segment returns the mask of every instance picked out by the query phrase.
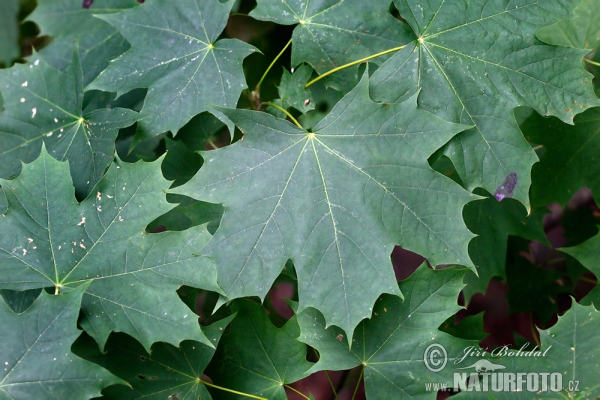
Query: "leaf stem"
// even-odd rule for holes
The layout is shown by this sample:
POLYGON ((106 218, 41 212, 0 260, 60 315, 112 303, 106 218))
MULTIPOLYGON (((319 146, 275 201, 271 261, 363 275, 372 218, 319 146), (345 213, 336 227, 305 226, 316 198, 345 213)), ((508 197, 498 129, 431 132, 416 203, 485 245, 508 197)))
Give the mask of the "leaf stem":
POLYGON ((531 331, 535 344, 540 348, 542 347, 539 339, 537 334, 538 334, 535 323, 534 323, 533 319, 533 315, 530 311, 530 323, 531 331))
POLYGON ((364 372, 364 365, 362 369, 361 367, 361 372, 357 381, 351 400, 355 400, 356 395, 358 391, 360 385, 364 372))
POLYGON ((533 146, 532 150, 535 151, 542 149, 544 147, 543 145, 539 145, 534 147, 533 146))
MULTIPOLYGON (((327 371, 326 370, 322 370, 325 374, 332 389, 334 396, 336 400, 340 400, 339 399, 337 392, 333 383, 327 371)), ((316 348, 312 348, 313 351, 318 360, 320 359, 320 355, 316 348)))
POLYGON ((241 392, 226 388, 207 382, 203 380, 199 380, 199 383, 201 383, 207 386, 220 390, 232 393, 251 398, 261 400, 269 400, 266 398, 257 396, 241 392))
POLYGON ((286 384, 283 386, 290 390, 298 394, 304 398, 308 400, 310 400, 310 398, 298 390, 294 388, 289 385, 286 384))
POLYGON ((580 280, 582 280, 582 281, 594 284, 598 284, 598 281, 585 277, 581 277, 580 280))
POLYGON ((258 96, 259 94, 261 85, 270 70, 291 44, 292 43, 292 39, 291 38, 288 42, 280 52, 273 60, 264 73, 255 88, 255 91, 258 96))
POLYGON ((323 371, 325 374, 328 380, 333 392, 334 396, 336 400, 339 400, 339 398, 334 385, 327 371, 323 371))
POLYGON ((352 62, 335 68, 329 71, 328 71, 309 82, 304 87, 307 88, 318 81, 332 74, 341 70, 372 59, 394 52, 404 49, 405 45, 394 48, 390 49, 384 51, 352 62))
POLYGON ((300 123, 286 110, 280 106, 276 104, 269 102, 264 102, 260 105, 265 105, 273 107, 284 113, 290 120, 292 120, 295 125, 302 129, 304 129, 300 123))
POLYGON ((216 150, 217 148, 218 150, 218 146, 209 138, 208 137, 207 142, 212 148, 216 150))
POLYGON ((543 263, 543 265, 547 265, 551 264, 558 263, 566 261, 566 258, 564 257, 555 257, 557 258, 550 259, 543 263))
POLYGON ((600 63, 590 60, 586 58, 583 58, 584 61, 592 65, 600 67, 600 63))

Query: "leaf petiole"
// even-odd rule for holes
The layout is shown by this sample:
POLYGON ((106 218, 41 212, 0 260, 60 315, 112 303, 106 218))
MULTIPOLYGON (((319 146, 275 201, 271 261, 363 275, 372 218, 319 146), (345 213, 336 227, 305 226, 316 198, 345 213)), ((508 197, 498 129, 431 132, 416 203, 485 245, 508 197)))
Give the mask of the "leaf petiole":
POLYGON ((327 371, 324 371, 324 372, 331 387, 335 398, 335 400, 339 400, 339 399, 335 386, 332 381, 327 371))
POLYGON ((359 375, 356 386, 352 396, 351 400, 354 400, 358 391, 361 382, 363 377, 364 371, 364 365, 361 369, 360 375, 359 375))
MULTIPOLYGON (((339 400, 339 399, 335 386, 332 381, 327 371, 326 370, 322 371, 324 372, 331 387, 335 398, 335 400, 339 400)), ((318 351, 314 348, 313 349, 313 350, 318 360, 319 358, 320 360, 320 355, 318 351)))
POLYGON ((266 398, 257 396, 241 392, 235 390, 222 387, 199 379, 199 383, 201 383, 207 386, 220 390, 232 393, 251 398, 261 400, 269 400, 266 398))
POLYGON ((290 390, 296 393, 304 398, 308 400, 310 400, 310 398, 298 390, 292 387, 291 386, 286 384, 286 385, 283 386, 290 390))
POLYGON ((584 61, 592 65, 600 67, 600 63, 599 63, 595 61, 590 60, 586 58, 583 58, 584 61))
POLYGON ((288 42, 280 52, 273 60, 264 73, 255 88, 255 94, 258 96, 260 93, 260 88, 262 83, 267 75, 270 71, 271 69, 277 61, 283 54, 291 44, 292 43, 292 39, 291 38, 288 42))
POLYGON ((304 129, 300 123, 286 110, 280 106, 276 104, 269 102, 264 102, 260 105, 265 105, 273 107, 284 113, 295 125, 302 129, 304 129))
POLYGON ((390 49, 384 51, 352 62, 335 68, 329 71, 328 71, 309 82, 304 87, 307 88, 318 81, 332 74, 341 70, 361 63, 384 55, 401 50, 405 47, 405 45, 390 49))
POLYGON ((218 149, 219 147, 209 138, 208 140, 207 138, 207 143, 214 149, 218 149))

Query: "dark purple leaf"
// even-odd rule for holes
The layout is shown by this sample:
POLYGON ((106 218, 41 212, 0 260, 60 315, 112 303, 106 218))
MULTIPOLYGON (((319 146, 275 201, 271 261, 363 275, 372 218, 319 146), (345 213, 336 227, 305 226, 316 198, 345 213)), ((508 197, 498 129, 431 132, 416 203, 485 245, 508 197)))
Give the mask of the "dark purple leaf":
POLYGON ((93 3, 94 0, 83 0, 83 8, 88 9, 90 8, 93 3))
POLYGON ((513 172, 505 177, 504 183, 497 188, 494 195, 498 202, 502 201, 505 198, 512 198, 515 189, 518 182, 518 178, 517 173, 513 172))

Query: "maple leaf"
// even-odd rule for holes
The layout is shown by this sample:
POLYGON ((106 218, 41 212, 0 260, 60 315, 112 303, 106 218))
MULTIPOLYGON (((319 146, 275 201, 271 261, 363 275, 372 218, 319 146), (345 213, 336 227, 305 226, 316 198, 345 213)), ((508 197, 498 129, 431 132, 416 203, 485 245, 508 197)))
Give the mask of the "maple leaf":
POLYGON ((208 104, 235 108, 241 92, 246 86, 242 68, 242 60, 256 49, 238 40, 230 39, 217 40, 227 22, 234 0, 224 2, 200 0, 182 0, 174 2, 156 0, 147 2, 142 6, 115 14, 98 16, 112 25, 131 43, 131 49, 111 63, 88 88, 116 92, 119 96, 136 88, 149 88, 141 113, 137 141, 168 131, 175 133, 193 117, 201 112, 209 110, 208 104))
POLYGON ((537 33, 537 37, 544 42, 556 45, 586 49, 594 49, 600 45, 600 9, 596 0, 582 0, 574 10, 575 17, 562 20, 541 29, 537 33))
POLYGON ((18 0, 0 0, 0 8, 2 12, 0 15, 0 63, 9 64, 20 55, 19 42, 19 30, 17 21, 17 17, 19 9, 19 4, 18 0))
MULTIPOLYGON (((228 330, 223 336, 214 358, 209 367, 207 372, 215 384, 242 392, 251 394, 272 400, 283 400, 287 399, 284 386, 299 380, 307 376, 307 371, 313 364, 306 360, 307 352, 307 346, 295 339, 299 334, 297 322, 293 317, 280 328, 276 328, 272 323, 261 305, 247 300, 238 300, 231 306, 236 315, 228 330)), ((237 399, 238 396, 225 396, 223 398, 237 399)))
POLYGON ((571 286, 563 282, 564 274, 548 268, 540 267, 541 263, 533 261, 527 258, 526 254, 531 251, 530 242, 521 238, 512 238, 510 245, 505 270, 505 283, 510 288, 506 296, 508 303, 508 313, 531 313, 542 324, 548 324, 559 311, 558 301, 560 294, 573 295, 573 290, 571 286))
MULTIPOLYGON (((597 343, 597 333, 600 328, 600 313, 592 306, 583 306, 573 301, 572 307, 563 315, 558 317, 558 322, 548 330, 539 330, 540 344, 538 348, 545 355, 540 357, 506 357, 506 372, 546 374, 547 382, 554 382, 563 385, 556 391, 551 389, 552 385, 547 383, 548 387, 545 391, 540 383, 539 389, 535 394, 535 398, 562 399, 566 397, 579 400, 597 398, 600 394, 600 386, 597 377, 598 358, 600 354, 597 343), (560 380, 555 376, 560 374, 560 380)), ((524 391, 510 391, 510 384, 505 383, 503 397, 510 399, 531 399, 533 392, 524 385, 524 391)), ((473 398, 473 392, 463 392, 458 397, 473 398)), ((532 345, 524 350, 531 350, 535 347, 532 345)), ((539 381, 543 382, 545 378, 541 377, 539 381)))
POLYGON ((432 264, 455 263, 471 266, 466 246, 473 236, 466 228, 461 216, 463 205, 478 197, 467 192, 454 182, 431 169, 426 160, 437 149, 465 127, 444 121, 429 113, 417 109, 415 97, 401 104, 377 104, 368 98, 368 77, 366 72, 359 85, 339 102, 329 115, 310 132, 268 114, 254 111, 221 109, 245 134, 244 139, 226 148, 203 153, 205 163, 196 176, 173 192, 211 203, 223 203, 225 210, 220 227, 202 253, 214 259, 219 268, 219 283, 229 299, 245 296, 264 297, 288 259, 292 258, 297 271, 301 309, 311 306, 322 311, 328 323, 342 327, 350 335, 359 321, 371 315, 373 302, 383 293, 399 294, 389 255, 397 243, 428 258, 432 264))
POLYGON ((39 296, 41 289, 32 289, 30 290, 22 291, 4 290, 0 290, 0 293, 4 299, 7 305, 11 308, 13 312, 19 314, 27 310, 39 296))
MULTIPOLYGON (((305 89, 305 85, 308 81, 313 73, 313 69, 306 65, 301 65, 290 73, 284 68, 280 84, 278 88, 279 99, 272 101, 286 109, 293 108, 304 114, 315 108, 314 100, 310 91, 305 89)), ((273 114, 277 116, 279 114, 273 114)))
MULTIPOLYGON (((599 250, 600 246, 600 234, 598 234, 577 246, 565 248, 559 250, 573 257, 578 261, 586 268, 590 271, 593 272, 596 277, 600 276, 599 250)), ((596 287, 582 299, 581 304, 594 304, 598 309, 600 306, 600 288, 597 284, 596 287)))
POLYGON ((84 113, 82 106, 83 96, 83 77, 77 49, 72 54, 72 62, 65 72, 61 72, 50 67, 43 59, 36 57, 27 65, 16 65, 10 69, 0 70, 0 89, 5 100, 4 104, 5 110, 0 115, 0 153, 3 161, 0 165, 0 178, 7 178, 20 172, 22 162, 30 162, 37 158, 43 143, 53 157, 61 161, 68 160, 71 167, 71 173, 78 197, 85 198, 102 176, 114 157, 115 141, 119 128, 130 126, 136 121, 138 114, 131 110, 120 108, 109 109, 103 108, 84 113))
POLYGON ((127 50, 130 46, 125 39, 114 27, 94 15, 100 15, 114 13, 133 7, 140 3, 135 0, 96 0, 87 8, 83 7, 81 1, 67 0, 39 0, 36 8, 25 20, 35 22, 40 28, 41 34, 53 37, 52 43, 42 49, 39 54, 53 67, 62 70, 66 68, 71 61, 76 38, 81 57, 85 85, 89 84, 100 72, 106 68, 109 62, 127 50))
POLYGON ((171 185, 162 177, 159 162, 129 164, 118 162, 112 165, 89 197, 79 205, 75 199, 67 164, 56 161, 43 148, 40 157, 32 163, 24 165, 21 175, 13 180, 0 180, 8 201, 8 211, 0 219, 0 288, 20 291, 35 288, 54 287, 57 292, 93 279, 84 296, 82 326, 103 347, 111 331, 123 331, 133 336, 149 349, 153 342, 162 341, 177 345, 183 339, 206 340, 199 329, 196 316, 178 297, 175 290, 183 284, 218 291, 216 272, 211 261, 194 253, 204 246, 210 236, 203 225, 183 232, 171 232, 149 235, 143 229, 154 219, 175 206, 166 202, 164 191, 171 185))
MULTIPOLYGON (((318 73, 322 74, 336 67, 407 43, 414 39, 414 34, 403 24, 392 16, 389 11, 390 1, 338 0, 257 0, 257 6, 249 15, 255 19, 274 22, 284 25, 298 24, 292 34, 292 66, 296 66, 303 62, 310 64, 318 73)), ((343 70, 328 78, 328 84, 336 88, 351 88, 357 84, 358 67, 343 70)), ((372 61, 378 65, 386 58, 379 58, 372 61)))
POLYGON ((376 302, 373 317, 360 323, 357 328, 350 348, 343 338, 343 332, 335 327, 327 327, 321 314, 311 307, 296 315, 300 329, 299 340, 315 348, 319 353, 319 360, 308 373, 324 370, 341 370, 363 365, 366 397, 370 399, 415 398, 433 395, 426 391, 426 382, 445 382, 453 369, 469 364, 473 357, 468 356, 463 359, 464 349, 473 348, 478 349, 476 340, 459 339, 439 330, 439 325, 460 309, 456 300, 460 291, 464 286, 462 279, 467 270, 452 268, 434 271, 422 265, 406 280, 398 283, 405 296, 404 302, 398 297, 385 295, 376 302), (428 357, 434 355, 433 348, 441 352, 443 347, 445 354, 435 359, 428 357))
POLYGON ((382 65, 372 76, 372 92, 375 99, 382 101, 400 101, 421 88, 418 100, 419 106, 447 120, 475 126, 456 137, 446 146, 445 153, 452 161, 467 189, 482 187, 492 194, 512 172, 517 174, 519 183, 514 191, 514 197, 530 209, 528 195, 531 178, 531 167, 539 159, 521 133, 512 110, 518 106, 530 106, 543 115, 553 115, 570 124, 575 115, 600 104, 592 89, 591 75, 582 68, 581 59, 588 51, 547 45, 534 38, 537 30, 558 20, 570 16, 577 0, 549 0, 541 2, 515 3, 502 0, 485 0, 474 3, 469 0, 437 0, 425 3, 405 0, 395 0, 394 4, 415 33, 416 39, 382 65))
POLYGON ((466 286, 463 291, 466 305, 475 293, 485 293, 490 280, 494 277, 507 278, 505 269, 508 237, 514 235, 522 237, 542 243, 548 244, 543 228, 542 219, 547 210, 543 209, 536 209, 529 216, 521 204, 513 200, 506 199, 499 203, 493 196, 485 199, 472 202, 465 206, 463 216, 467 227, 478 236, 472 239, 469 245, 469 254, 477 268, 478 276, 469 272, 465 277, 466 286))
POLYGON ((600 107, 589 110, 575 118, 575 125, 568 125, 555 118, 544 118, 538 115, 532 115, 522 126, 523 131, 533 142, 541 144, 545 150, 540 162, 534 166, 532 173, 534 180, 531 197, 533 206, 537 207, 556 202, 565 205, 580 188, 589 187, 595 198, 600 198, 600 165, 597 158, 600 153, 600 107))
POLYGON ((4 398, 18 399, 75 398, 91 398, 100 396, 100 391, 107 386, 124 382, 101 367, 74 355, 71 351, 71 346, 81 332, 76 326, 83 294, 89 283, 84 283, 69 292, 54 296, 50 295, 43 291, 31 307, 21 314, 14 314, 4 301, 0 301, 0 332, 3 342, 0 348, 0 357, 3 367, 0 371, 0 394, 4 398))
POLYGON ((203 327, 203 332, 214 347, 195 341, 184 341, 177 347, 164 343, 155 343, 149 352, 137 342, 127 335, 121 334, 112 335, 108 341, 104 352, 99 352, 96 344, 91 340, 79 340, 74 346, 74 351, 79 355, 104 367, 129 383, 130 387, 119 385, 111 386, 103 391, 104 398, 111 399, 169 398, 174 399, 212 399, 204 383, 203 373, 213 356, 222 334, 234 316, 231 316, 220 320, 207 327, 203 327))

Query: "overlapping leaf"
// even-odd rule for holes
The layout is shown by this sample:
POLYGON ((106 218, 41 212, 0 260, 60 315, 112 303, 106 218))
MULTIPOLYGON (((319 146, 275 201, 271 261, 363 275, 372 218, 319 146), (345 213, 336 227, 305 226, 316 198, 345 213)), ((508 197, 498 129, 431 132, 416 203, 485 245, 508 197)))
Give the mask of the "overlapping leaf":
POLYGON ((438 326, 460 309, 457 303, 457 296, 464 285, 462 281, 466 270, 452 269, 433 271, 422 265, 410 278, 399 283, 400 288, 405 295, 404 301, 396 297, 386 295, 377 300, 372 319, 363 321, 357 328, 350 348, 341 338, 342 332, 335 327, 327 328, 322 316, 313 309, 308 309, 297 315, 301 332, 299 339, 318 350, 320 359, 309 372, 324 370, 341 370, 363 365, 366 395, 368 399, 433 398, 432 393, 426 391, 426 382, 448 382, 455 368, 470 365, 471 357, 464 357, 464 349, 477 345, 477 341, 459 339, 438 330, 438 326), (446 351, 443 357, 441 347, 446 351), (428 370, 426 363, 433 369, 428 370))
POLYGON ((293 108, 304 114, 315 108, 314 100, 310 91, 304 87, 309 80, 313 72, 312 68, 306 65, 301 65, 291 73, 284 69, 280 84, 278 88, 279 99, 275 101, 277 104, 286 109, 293 108))
POLYGON ((27 310, 39 296, 41 289, 33 289, 29 290, 23 291, 3 290, 0 290, 0 294, 1 294, 5 302, 15 313, 19 314, 27 310))
MULTIPOLYGON (((290 320, 281 328, 276 328, 271 322, 262 307, 258 304, 245 300, 241 300, 236 302, 232 308, 237 314, 230 327, 229 331, 223 335, 213 361, 209 367, 208 372, 214 383, 220 386, 272 400, 283 400, 287 399, 283 385, 292 383, 305 377, 308 370, 313 364, 306 361, 307 346, 295 339, 299 334, 298 327, 295 319, 290 320)), ((240 396, 221 393, 221 398, 235 400, 240 396)))
POLYGON ((115 14, 100 17, 115 27, 131 44, 131 49, 110 64, 89 87, 93 89, 116 92, 120 95, 136 88, 149 88, 141 113, 143 118, 140 122, 139 139, 169 131, 175 133, 194 116, 208 109, 208 105, 235 107, 241 92, 246 86, 242 68, 242 60, 256 49, 238 40, 228 39, 217 40, 227 21, 234 0, 223 2, 212 0, 182 0, 175 2, 163 0, 148 0, 143 6, 115 14))
POLYGON ((395 0, 395 4, 418 38, 383 64, 373 75, 372 86, 375 100, 396 101, 410 95, 420 88, 419 106, 445 119, 474 126, 474 128, 459 135, 448 144, 445 152, 453 162, 461 178, 469 190, 482 187, 492 194, 511 172, 517 173, 519 182, 513 196, 528 207, 528 196, 532 166, 538 158, 519 130, 512 109, 522 104, 536 109, 540 114, 557 116, 565 122, 572 122, 573 117, 600 102, 593 93, 590 75, 582 68, 581 58, 586 54, 585 50, 551 46, 541 42, 534 37, 537 30, 570 15, 578 0, 558 0, 515 2, 504 0, 437 0, 425 3, 409 0, 395 0))
POLYGON ((114 164, 95 188, 94 193, 79 205, 75 199, 68 171, 68 164, 58 162, 43 149, 39 158, 31 164, 24 165, 22 174, 15 180, 0 180, 8 200, 8 211, 0 220, 0 288, 18 290, 53 286, 58 290, 66 290, 85 281, 94 280, 84 295, 82 307, 84 315, 80 325, 103 346, 111 331, 123 331, 135 337, 147 348, 157 340, 177 344, 183 339, 206 340, 199 329, 195 314, 180 301, 175 291, 181 284, 216 290, 216 272, 211 261, 197 254, 210 237, 204 226, 185 231, 148 235, 143 231, 148 223, 175 206, 166 202, 164 192, 171 184, 162 177, 158 161, 154 163, 114 164))
POLYGON ((66 293, 55 296, 50 295, 43 291, 40 296, 28 310, 21 314, 14 314, 4 301, 0 301, 0 332, 3 342, 0 348, 0 357, 3 367, 0 371, 0 397, 10 399, 29 399, 68 398, 87 399, 99 396, 102 389, 107 386, 124 382, 101 367, 74 355, 71 351, 71 346, 81 332, 77 328, 77 321, 83 294, 88 284, 83 284, 66 293))
POLYGON ((533 262, 525 255, 530 248, 530 243, 524 239, 514 238, 511 242, 506 268, 506 283, 509 289, 507 295, 509 308, 508 313, 519 312, 525 313, 530 312, 543 324, 549 323, 559 312, 559 294, 573 294, 572 286, 564 281, 564 275, 554 269, 548 268, 541 262, 533 262))
MULTIPOLYGON (((597 333, 600 328, 600 313, 592 306, 583 306, 573 301, 573 307, 559 318, 557 323, 549 329, 540 331, 541 351, 547 351, 545 357, 514 357, 508 359, 510 363, 506 370, 512 372, 559 373, 562 377, 562 390, 556 391, 547 390, 536 395, 542 398, 573 399, 591 399, 600 397, 600 384, 597 378, 597 371, 599 366, 600 351, 597 344, 597 333)), ((530 399, 534 393, 524 391, 520 393, 511 393, 507 398, 530 399)))
POLYGON ((222 110, 245 134, 244 139, 226 148, 204 153, 205 164, 194 178, 174 192, 212 203, 222 203, 226 210, 218 230, 202 252, 215 260, 220 269, 219 283, 229 299, 245 296, 264 297, 288 259, 292 257, 298 276, 300 308, 315 307, 324 313, 327 323, 339 326, 350 335, 359 321, 371 315, 373 302, 383 293, 399 294, 389 256, 396 243, 423 255, 433 264, 453 263, 472 265, 467 254, 467 244, 473 236, 465 227, 461 215, 463 206, 475 197, 447 178, 433 171, 425 161, 438 148, 465 127, 446 122, 431 114, 417 109, 415 97, 401 104, 377 104, 368 98, 368 78, 366 73, 360 84, 339 102, 329 115, 311 133, 265 113, 242 110, 222 110))
MULTIPOLYGON (((279 24, 290 25, 298 24, 293 33, 292 56, 292 67, 304 62, 309 64, 320 74, 339 66, 407 43, 415 38, 411 31, 389 13, 390 1, 338 0, 258 0, 257 8, 249 14, 256 19, 275 22, 279 24)), ((329 78, 333 87, 353 87, 357 81, 357 67, 344 70, 329 78)), ((373 61, 379 63, 383 59, 377 59, 373 61)))
POLYGON ((525 209, 516 201, 509 199, 498 202, 493 196, 486 199, 469 203, 465 208, 463 215, 467 226, 472 232, 478 235, 469 244, 469 254, 477 268, 478 277, 474 274, 466 274, 465 279, 466 286, 463 291, 467 305, 473 295, 478 292, 485 293, 490 280, 494 277, 507 278, 505 269, 508 235, 515 235, 543 243, 547 242, 541 221, 546 210, 538 209, 528 216, 525 209))
POLYGON ((29 65, 17 65, 7 70, 0 70, 0 89, 4 98, 4 112, 0 114, 0 155, 2 159, 0 166, 0 178, 7 178, 20 172, 22 162, 30 162, 38 157, 43 142, 53 157, 61 161, 68 159, 77 195, 81 198, 87 196, 98 181, 114 157, 115 141, 119 128, 130 126, 136 121, 138 114, 130 110, 119 108, 111 109, 103 108, 84 113, 82 108, 83 92, 83 78, 77 50, 72 55, 72 62, 65 72, 56 71, 42 59, 35 56, 29 65))
POLYGON ((135 0, 95 0, 84 8, 82 1, 66 0, 41 0, 32 14, 26 20, 35 22, 40 28, 42 35, 50 35, 54 41, 40 51, 40 55, 53 67, 62 70, 67 67, 71 60, 76 40, 80 51, 85 85, 89 84, 100 72, 106 68, 109 62, 127 50, 130 46, 123 36, 114 27, 94 16, 115 13, 133 7, 140 3, 135 0))
POLYGON ((533 142, 541 144, 544 148, 544 153, 539 164, 534 166, 532 174, 534 181, 532 188, 532 204, 536 207, 556 202, 565 205, 578 190, 584 187, 590 188, 596 199, 600 199, 600 165, 598 161, 600 152, 600 108, 594 108, 576 117, 574 126, 565 124, 555 118, 544 118, 538 115, 531 116, 522 126, 525 133, 533 142))
POLYGON ((541 40, 547 43, 563 46, 584 49, 594 49, 600 45, 600 9, 596 0, 582 0, 577 6, 574 11, 575 17, 562 20, 542 29, 537 33, 537 37, 541 40))
MULTIPOLYGON (((577 259, 581 264, 592 272, 598 277, 600 277, 600 234, 575 247, 563 248, 560 250, 570 255, 577 259)), ((588 304, 593 303, 598 308, 600 308, 600 287, 596 286, 581 302, 584 304, 588 304)))
POLYGON ((20 55, 19 40, 19 33, 17 21, 17 16, 19 9, 19 4, 18 0, 0 0, 0 10, 3 10, 0 14, 0 64, 9 64, 20 55))
POLYGON ((103 391, 104 398, 121 400, 130 399, 174 399, 185 400, 212 399, 204 383, 203 373, 213 356, 222 334, 233 316, 214 323, 210 326, 203 328, 204 334, 215 347, 210 347, 205 344, 193 341, 185 341, 181 343, 179 348, 163 343, 154 344, 149 353, 141 345, 130 337, 122 334, 111 336, 103 353, 99 353, 95 344, 81 341, 77 344, 77 349, 82 356, 101 365, 128 382, 132 387, 118 386, 111 386, 103 391))

